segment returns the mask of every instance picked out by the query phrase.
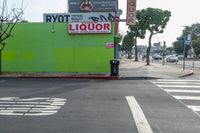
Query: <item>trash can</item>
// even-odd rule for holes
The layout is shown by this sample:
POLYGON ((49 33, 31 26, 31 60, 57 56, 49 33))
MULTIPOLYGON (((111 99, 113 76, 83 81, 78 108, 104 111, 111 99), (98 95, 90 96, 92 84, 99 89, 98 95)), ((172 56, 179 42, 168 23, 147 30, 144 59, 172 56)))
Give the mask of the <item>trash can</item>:
POLYGON ((118 76, 119 74, 119 64, 120 64, 119 60, 110 60, 111 72, 112 73, 109 75, 113 76, 118 76))

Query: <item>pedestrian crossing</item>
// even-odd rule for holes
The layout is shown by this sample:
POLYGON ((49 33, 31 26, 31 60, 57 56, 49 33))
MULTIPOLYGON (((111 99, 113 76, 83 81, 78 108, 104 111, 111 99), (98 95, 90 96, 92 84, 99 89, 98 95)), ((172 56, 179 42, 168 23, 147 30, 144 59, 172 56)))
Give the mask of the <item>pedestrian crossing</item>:
POLYGON ((159 80, 152 81, 155 85, 159 87, 165 91, 176 99, 179 100, 185 105, 189 108, 193 110, 195 112, 200 116, 200 80, 195 80, 177 79, 159 79, 159 80))

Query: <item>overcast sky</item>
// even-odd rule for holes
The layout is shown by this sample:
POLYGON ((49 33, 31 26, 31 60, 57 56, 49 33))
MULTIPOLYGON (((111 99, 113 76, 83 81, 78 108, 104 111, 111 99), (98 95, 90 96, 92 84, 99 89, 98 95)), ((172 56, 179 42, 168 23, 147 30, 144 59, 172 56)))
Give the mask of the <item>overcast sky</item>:
MULTIPOLYGON (((174 41, 175 41, 178 36, 181 35, 183 29, 185 25, 190 25, 197 22, 200 22, 200 1, 198 0, 192 0, 188 1, 184 0, 137 0, 137 10, 149 7, 160 8, 162 9, 171 11, 172 15, 168 24, 163 34, 157 35, 154 37, 153 42, 155 42, 162 41, 160 42, 166 41, 168 46, 174 41)), ((67 0, 24 0, 24 6, 26 7, 24 17, 27 20, 31 22, 42 22, 43 18, 43 13, 60 13, 67 12, 67 0)), ((126 1, 128 0, 118 0, 119 2, 119 8, 123 10, 123 15, 122 13, 121 18, 125 18, 126 14, 126 1)), ((10 5, 14 7, 18 7, 21 0, 8 0, 10 5)), ((127 29, 125 25, 125 23, 120 23, 120 32, 125 33, 127 29)), ((139 44, 147 45, 148 40, 147 36, 145 40, 141 40, 140 39, 139 44)), ((0 0, 1 3, 2 0, 0 0)))

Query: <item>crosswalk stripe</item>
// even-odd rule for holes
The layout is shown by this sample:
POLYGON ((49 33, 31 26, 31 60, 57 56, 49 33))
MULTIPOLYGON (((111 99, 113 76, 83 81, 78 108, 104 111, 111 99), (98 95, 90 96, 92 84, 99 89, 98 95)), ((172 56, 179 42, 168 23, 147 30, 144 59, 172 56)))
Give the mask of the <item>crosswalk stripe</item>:
POLYGON ((200 90, 200 86, 188 85, 158 85, 156 86, 167 88, 199 88, 200 90))
POLYGON ((169 95, 173 96, 174 98, 178 100, 182 103, 187 107, 190 109, 199 116, 200 116, 199 111, 200 113, 200 105, 191 105, 192 102, 196 101, 195 103, 199 102, 200 100, 200 96, 191 96, 195 94, 200 94, 200 80, 194 80, 176 79, 159 79, 161 80, 152 81, 152 83, 153 83, 165 91, 169 93, 169 95), (188 101, 191 104, 189 105, 188 106, 188 101), (182 95, 179 95, 180 94, 182 95))
POLYGON ((163 89, 168 92, 172 92, 185 93, 200 93, 200 90, 181 90, 167 89, 163 89))
POLYGON ((153 82, 151 83, 158 84, 174 84, 178 85, 176 84, 180 85, 178 84, 182 85, 180 84, 185 85, 191 84, 194 85, 200 85, 200 83, 186 82, 165 82, 167 81, 161 82, 159 82, 155 81, 157 82, 153 82))
POLYGON ((155 81, 161 81, 174 82, 200 82, 200 80, 193 80, 179 79, 159 79, 155 81))
POLYGON ((200 106, 186 106, 188 107, 194 111, 198 111, 196 112, 200 111, 200 106))
POLYGON ((175 98, 181 100, 200 100, 200 96, 172 96, 175 98))

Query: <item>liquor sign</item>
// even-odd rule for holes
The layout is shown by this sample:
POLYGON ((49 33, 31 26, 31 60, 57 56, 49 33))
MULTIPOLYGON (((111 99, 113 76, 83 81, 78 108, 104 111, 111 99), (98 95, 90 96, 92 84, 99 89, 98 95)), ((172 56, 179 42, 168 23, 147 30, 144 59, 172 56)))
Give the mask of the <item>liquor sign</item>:
POLYGON ((95 13, 69 13, 71 14, 67 13, 44 13, 43 16, 43 22, 96 22, 103 21, 101 22, 106 21, 114 21, 115 17, 115 13, 113 12, 101 12, 97 13, 93 12, 95 13))
POLYGON ((136 16, 136 0, 127 0, 127 12, 126 21, 126 25, 134 25, 135 24, 136 16))
POLYGON ((90 33, 111 33, 111 22, 69 22, 68 29, 69 33, 72 34, 90 33))
POLYGON ((118 8, 116 7, 118 7, 117 2, 119 0, 68 0, 69 4, 68 2, 69 8, 69 12, 72 13, 89 12, 116 12, 118 8))

